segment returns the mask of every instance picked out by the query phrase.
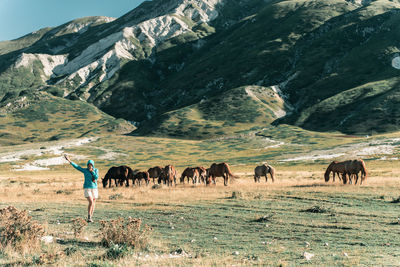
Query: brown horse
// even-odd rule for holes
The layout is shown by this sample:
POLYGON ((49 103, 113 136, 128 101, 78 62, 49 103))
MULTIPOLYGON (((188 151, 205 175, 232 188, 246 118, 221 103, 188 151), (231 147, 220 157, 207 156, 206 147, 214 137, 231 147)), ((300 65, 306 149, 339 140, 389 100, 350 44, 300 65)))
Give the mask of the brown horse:
POLYGON ((333 176, 336 173, 341 173, 343 176, 343 183, 346 184, 347 182, 347 176, 349 176, 349 180, 351 184, 352 180, 351 179, 353 175, 356 179, 355 183, 357 184, 358 178, 358 173, 361 172, 361 178, 360 185, 366 179, 367 175, 367 170, 364 161, 360 159, 356 159, 358 160, 349 160, 341 162, 333 161, 328 167, 325 173, 325 181, 328 182, 329 180, 330 172, 333 172, 333 176))
POLYGON ((163 170, 163 168, 159 166, 156 166, 148 169, 149 177, 152 178, 153 178, 153 184, 155 183, 155 179, 158 179, 159 181, 159 178, 163 170))
POLYGON ((124 182, 126 182, 126 186, 129 186, 129 180, 131 177, 132 172, 131 174, 132 169, 127 166, 123 166, 115 167, 111 167, 107 172, 105 176, 102 180, 103 185, 104 189, 106 187, 108 182, 110 188, 111 186, 111 181, 113 178, 115 182, 115 186, 118 187, 118 184, 122 186, 124 182))
POLYGON ((140 187, 141 184, 141 180, 144 180, 147 186, 149 183, 150 179, 149 172, 145 171, 141 171, 143 172, 138 172, 132 177, 134 177, 134 181, 135 179, 140 187))
POLYGON ((184 183, 185 177, 187 177, 187 181, 189 184, 189 178, 191 178, 193 184, 196 184, 198 180, 199 181, 200 181, 199 172, 197 169, 198 168, 193 168, 189 167, 185 169, 182 174, 180 180, 181 183, 184 183))
POLYGON ((198 170, 199 174, 199 183, 205 183, 206 177, 207 176, 207 172, 206 168, 202 167, 203 166, 197 166, 199 167, 194 167, 198 170))
POLYGON ((216 184, 215 178, 218 177, 223 177, 224 179, 224 185, 227 186, 228 184, 229 176, 234 177, 236 177, 231 172, 227 163, 223 162, 223 163, 216 164, 218 163, 213 163, 210 167, 207 172, 207 183, 205 184, 210 184, 212 179, 214 184, 216 184))
POLYGON ((254 169, 254 178, 255 182, 260 182, 260 178, 261 176, 265 176, 267 183, 267 174, 269 173, 271 176, 273 182, 274 182, 274 178, 275 170, 272 166, 266 164, 262 164, 264 165, 258 166, 254 169))
POLYGON ((165 181, 164 183, 168 185, 168 186, 173 185, 174 182, 176 186, 176 175, 177 175, 175 167, 171 165, 168 165, 164 167, 164 171, 163 172, 165 176, 165 181))
POLYGON ((361 171, 361 177, 360 186, 366 178, 367 176, 367 170, 364 161, 360 159, 361 160, 352 160, 346 161, 346 166, 345 164, 346 170, 344 174, 349 176, 350 184, 352 181, 352 177, 356 178, 355 179, 355 184, 357 184, 359 178, 359 174, 361 171))
MULTIPOLYGON (((324 177, 325 177, 325 181, 328 182, 330 177, 330 172, 334 173, 333 174, 333 181, 335 181, 335 174, 337 174, 340 181, 340 175, 338 174, 343 174, 345 171, 345 163, 343 162, 333 161, 328 167, 326 170, 324 177)), ((347 183, 347 179, 345 182, 345 176, 343 179, 344 184, 345 183, 347 183)))

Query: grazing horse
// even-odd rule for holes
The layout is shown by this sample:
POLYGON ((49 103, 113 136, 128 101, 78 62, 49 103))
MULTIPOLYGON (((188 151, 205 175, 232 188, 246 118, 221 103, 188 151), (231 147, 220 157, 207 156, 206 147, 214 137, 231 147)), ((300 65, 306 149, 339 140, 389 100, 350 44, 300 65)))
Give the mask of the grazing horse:
POLYGON ((137 181, 137 182, 140 187, 141 183, 141 180, 144 180, 146 184, 147 185, 148 185, 150 181, 150 176, 148 171, 141 171, 143 172, 138 172, 133 176, 135 181, 137 181))
POLYGON ((163 168, 159 166, 156 166, 148 169, 149 177, 152 178, 153 178, 153 184, 155 183, 155 179, 159 179, 160 176, 163 170, 163 168))
POLYGON ((163 182, 169 186, 171 185, 171 187, 174 182, 176 186, 176 175, 177 175, 175 167, 171 165, 168 165, 164 167, 164 176, 165 182, 163 182))
POLYGON ((271 166, 266 164, 262 164, 264 165, 258 166, 254 169, 254 178, 255 182, 260 182, 260 177, 264 175, 267 183, 267 174, 269 173, 271 176, 273 183, 274 181, 274 177, 275 169, 271 166))
POLYGON ((203 166, 199 166, 194 168, 199 172, 199 183, 202 183, 200 182, 204 183, 206 182, 205 179, 206 181, 207 172, 206 168, 202 167, 203 166))
POLYGON ((164 170, 165 169, 162 169, 162 173, 161 171, 159 178, 158 176, 158 184, 162 184, 162 183, 166 184, 166 176, 164 170))
POLYGON ((229 176, 234 177, 235 177, 231 172, 227 163, 223 162, 223 163, 216 164, 218 163, 213 163, 210 167, 207 172, 207 181, 206 179, 207 184, 210 184, 212 179, 214 184, 216 184, 215 178, 218 177, 223 177, 224 179, 224 185, 227 186, 228 184, 229 176))
MULTIPOLYGON (((129 187, 129 180, 132 180, 132 185, 134 185, 134 179, 135 181, 134 175, 136 174, 137 170, 132 170, 129 166, 125 166, 128 171, 128 173, 126 177, 126 186, 129 187)), ((122 183, 120 182, 122 185, 123 181, 122 180, 122 183)))
POLYGON ((184 183, 185 177, 187 177, 188 184, 189 182, 189 178, 191 178, 194 185, 198 181, 200 181, 199 172, 197 169, 198 168, 193 168, 189 167, 185 169, 182 174, 180 180, 181 183, 184 183))
POLYGON ((345 171, 344 175, 348 175, 349 177, 350 183, 353 176, 355 179, 355 184, 357 184, 359 178, 359 174, 361 171, 361 177, 360 186, 365 179, 366 179, 367 175, 367 170, 364 161, 360 159, 356 160, 351 160, 345 161, 345 171))
MULTIPOLYGON (((335 174, 337 174, 340 180, 340 174, 343 174, 345 171, 345 164, 344 162, 332 161, 326 170, 325 175, 324 173, 325 181, 326 182, 328 182, 330 178, 330 172, 334 173, 333 174, 333 181, 335 181, 335 174)), ((347 182, 347 180, 345 176, 343 176, 343 183, 346 184, 347 182)))
POLYGON ((107 182, 109 182, 109 187, 111 187, 111 180, 114 179, 116 187, 118 187, 118 184, 122 185, 125 180, 127 184, 128 187, 129 185, 128 177, 130 172, 129 169, 131 169, 127 166, 120 166, 118 167, 111 167, 107 172, 105 176, 102 180, 103 186, 104 188, 107 187, 107 182), (118 183, 117 181, 118 179, 118 183))
POLYGON ((333 178, 335 174, 336 173, 340 174, 339 173, 343 175, 343 183, 346 184, 347 182, 347 175, 349 178, 349 182, 352 183, 352 178, 354 175, 356 179, 355 183, 357 183, 358 179, 358 173, 361 172, 361 180, 360 185, 366 179, 367 175, 367 170, 364 161, 360 159, 356 159, 358 160, 349 160, 341 162, 334 161, 330 164, 326 170, 324 177, 325 177, 325 181, 328 182, 329 180, 330 172, 333 172, 333 178))

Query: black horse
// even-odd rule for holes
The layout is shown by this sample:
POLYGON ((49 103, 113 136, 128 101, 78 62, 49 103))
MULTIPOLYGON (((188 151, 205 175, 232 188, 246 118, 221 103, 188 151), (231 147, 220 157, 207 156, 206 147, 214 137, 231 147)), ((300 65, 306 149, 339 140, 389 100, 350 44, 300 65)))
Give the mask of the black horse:
POLYGON ((111 187, 111 181, 113 178, 115 182, 115 186, 118 187, 118 183, 121 187, 125 181, 127 187, 129 187, 129 180, 130 178, 133 182, 133 172, 131 168, 127 166, 123 165, 124 166, 115 167, 111 167, 106 174, 102 181, 104 189, 106 186, 107 188, 107 183, 109 183, 109 187, 111 187))
POLYGON ((133 175, 134 179, 134 181, 137 181, 137 183, 140 187, 141 183, 141 180, 144 180, 147 186, 149 184, 150 180, 149 172, 145 171, 139 172, 141 171, 137 172, 133 175))

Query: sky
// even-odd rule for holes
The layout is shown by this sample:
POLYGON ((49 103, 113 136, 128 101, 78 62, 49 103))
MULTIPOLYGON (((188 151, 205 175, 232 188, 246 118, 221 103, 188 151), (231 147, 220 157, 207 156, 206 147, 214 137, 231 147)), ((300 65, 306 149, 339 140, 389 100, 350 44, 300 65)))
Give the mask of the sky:
POLYGON ((0 0, 0 41, 10 40, 18 38, 29 33, 45 27, 51 27, 58 26, 74 19, 89 16, 98 16, 119 17, 133 9, 145 0, 0 0))

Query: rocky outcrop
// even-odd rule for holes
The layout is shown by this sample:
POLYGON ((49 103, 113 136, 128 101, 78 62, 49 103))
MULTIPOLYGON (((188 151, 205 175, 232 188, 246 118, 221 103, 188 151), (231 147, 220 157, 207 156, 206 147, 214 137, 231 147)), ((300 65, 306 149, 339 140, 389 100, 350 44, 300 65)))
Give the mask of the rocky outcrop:
MULTIPOLYGON (((51 78, 53 83, 66 85, 72 91, 81 86, 86 86, 90 80, 95 82, 92 85, 104 82, 109 79, 121 68, 122 60, 135 60, 134 51, 142 45, 152 48, 166 40, 180 35, 190 31, 193 26, 200 23, 206 23, 216 18, 218 14, 216 7, 222 0, 174 0, 160 5, 164 8, 147 13, 159 12, 151 17, 138 23, 138 19, 129 14, 117 22, 121 24, 117 31, 91 44, 75 57, 68 61, 68 55, 22 54, 14 65, 17 68, 21 67, 32 68, 34 61, 39 61, 43 66, 43 71, 45 74, 42 78, 45 82, 51 78), (127 17, 132 19, 127 21, 127 17)), ((66 32, 78 33, 82 34, 87 31, 88 27, 93 24, 103 22, 112 22, 114 19, 106 17, 99 17, 84 21, 77 20, 56 28, 49 32, 55 35, 61 35, 66 32)), ((59 47, 52 50, 54 52, 61 51, 64 47, 59 47)), ((136 14, 137 10, 131 14, 136 14)))

